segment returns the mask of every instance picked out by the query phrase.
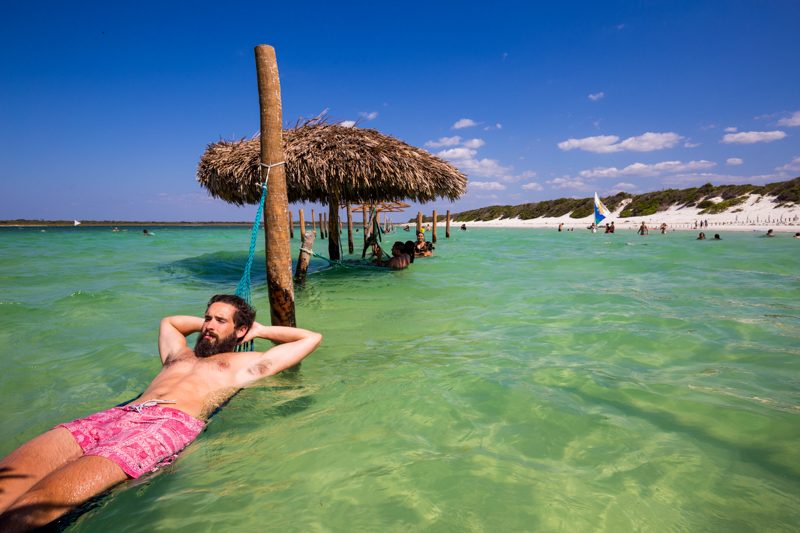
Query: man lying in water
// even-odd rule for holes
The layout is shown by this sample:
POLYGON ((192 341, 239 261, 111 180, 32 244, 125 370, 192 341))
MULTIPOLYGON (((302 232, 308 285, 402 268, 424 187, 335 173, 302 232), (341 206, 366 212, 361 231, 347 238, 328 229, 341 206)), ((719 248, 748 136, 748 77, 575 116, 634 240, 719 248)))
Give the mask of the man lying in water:
POLYGON ((129 478, 136 478, 168 462, 203 431, 206 418, 240 388, 295 365, 317 348, 322 338, 321 334, 298 328, 267 326, 255 322, 255 310, 239 297, 230 295, 216 295, 210 299, 204 318, 185 316, 166 317, 161 322, 158 343, 163 368, 147 388, 133 403, 104 411, 60 425, 24 444, 0 462, 0 532, 26 530, 46 524, 96 495, 129 478), (232 352, 236 345, 255 338, 260 338, 282 343, 264 352, 232 352), (194 349, 188 348, 186 336, 201 332, 194 349))

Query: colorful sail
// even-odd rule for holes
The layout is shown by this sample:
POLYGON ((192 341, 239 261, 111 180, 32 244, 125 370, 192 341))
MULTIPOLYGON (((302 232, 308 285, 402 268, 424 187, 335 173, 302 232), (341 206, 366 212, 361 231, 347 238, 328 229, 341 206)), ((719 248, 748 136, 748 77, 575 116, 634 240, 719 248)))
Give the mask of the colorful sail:
POLYGON ((603 204, 596 193, 594 195, 594 206, 595 224, 599 225, 601 221, 610 216, 611 214, 607 207, 603 204))

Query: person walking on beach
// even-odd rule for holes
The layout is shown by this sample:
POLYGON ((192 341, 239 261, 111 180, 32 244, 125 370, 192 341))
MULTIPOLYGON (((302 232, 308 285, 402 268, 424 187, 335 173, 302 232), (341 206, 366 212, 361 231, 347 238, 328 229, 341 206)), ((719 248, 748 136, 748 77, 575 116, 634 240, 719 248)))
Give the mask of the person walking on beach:
POLYGON ((158 339, 162 368, 147 388, 134 402, 59 425, 18 448, 0 462, 0 532, 23 531, 45 525, 98 494, 127 479, 135 479, 168 462, 203 431, 206 418, 238 390, 255 381, 294 366, 317 348, 322 338, 321 334, 299 328, 266 326, 255 322, 255 310, 242 299, 232 295, 215 295, 209 302, 204 317, 172 316, 162 319, 158 339), (264 352, 233 352, 234 348, 255 338, 281 343, 264 352), (187 335, 200 332, 194 350, 187 345, 187 335))

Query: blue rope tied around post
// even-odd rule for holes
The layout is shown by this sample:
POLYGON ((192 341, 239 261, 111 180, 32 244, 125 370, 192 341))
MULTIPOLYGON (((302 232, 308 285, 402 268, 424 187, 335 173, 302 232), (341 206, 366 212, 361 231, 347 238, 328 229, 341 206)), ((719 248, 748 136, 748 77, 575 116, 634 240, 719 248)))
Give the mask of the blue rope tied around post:
MULTIPOLYGON (((253 225, 251 231, 251 237, 248 257, 243 274, 237 286, 235 294, 245 300, 248 304, 252 304, 251 283, 251 269, 254 258, 258 234, 263 213, 268 189, 267 188, 270 171, 272 167, 284 164, 284 162, 269 164, 259 163, 260 167, 265 167, 267 170, 260 197, 259 204, 253 225)), ((252 340, 247 343, 241 344, 236 347, 236 351, 251 351, 255 348, 252 340)))

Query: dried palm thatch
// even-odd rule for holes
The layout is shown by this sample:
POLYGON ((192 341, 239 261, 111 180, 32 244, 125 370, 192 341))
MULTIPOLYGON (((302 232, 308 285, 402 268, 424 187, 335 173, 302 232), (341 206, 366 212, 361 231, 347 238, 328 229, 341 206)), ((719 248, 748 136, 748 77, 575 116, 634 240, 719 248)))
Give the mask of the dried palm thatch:
MULTIPOLYGON (((358 202, 371 203, 409 199, 419 202, 431 201, 437 198, 457 199, 465 192, 467 180, 461 172, 445 161, 425 151, 374 130, 315 122, 284 131, 285 167, 289 202, 314 201, 324 204, 344 202, 358 202)), ((210 144, 201 158, 197 172, 197 179, 213 196, 237 205, 259 203, 261 180, 259 168, 260 138, 233 142, 222 141, 210 144)))

